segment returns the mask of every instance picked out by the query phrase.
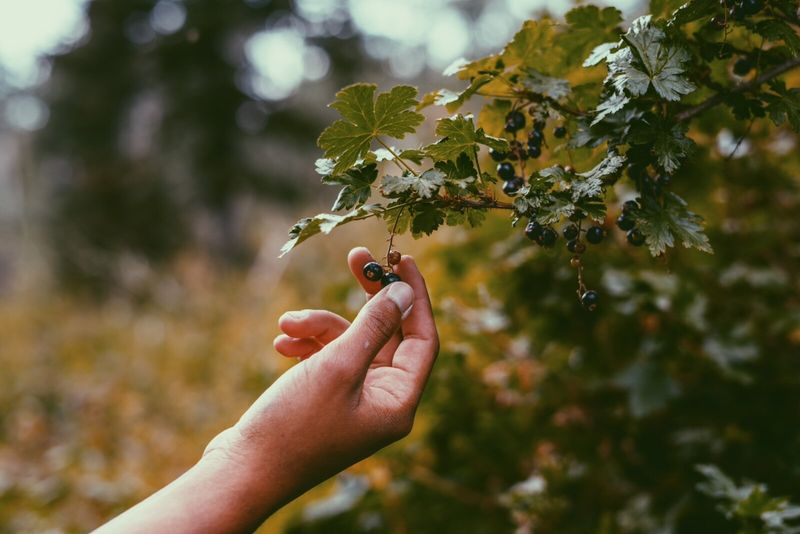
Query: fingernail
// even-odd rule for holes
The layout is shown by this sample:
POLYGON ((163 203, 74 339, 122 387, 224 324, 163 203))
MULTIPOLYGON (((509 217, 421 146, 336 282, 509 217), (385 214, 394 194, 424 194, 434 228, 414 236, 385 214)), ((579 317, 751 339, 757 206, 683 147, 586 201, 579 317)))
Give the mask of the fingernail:
POLYGON ((404 319, 410 311, 413 304, 414 294, 412 289, 408 284, 401 282, 396 282, 389 285, 386 296, 396 304, 401 313, 401 317, 404 319))
POLYGON ((309 314, 309 310, 302 310, 298 311, 290 311, 285 313, 285 316, 291 319, 296 320, 302 320, 306 318, 309 314))

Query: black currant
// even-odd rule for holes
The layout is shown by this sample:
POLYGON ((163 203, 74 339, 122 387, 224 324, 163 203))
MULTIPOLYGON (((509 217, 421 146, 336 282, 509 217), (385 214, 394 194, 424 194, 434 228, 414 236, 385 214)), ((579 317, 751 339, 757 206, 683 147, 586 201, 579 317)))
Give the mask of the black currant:
POLYGON ((761 11, 764 7, 764 0, 743 0, 739 2, 740 8, 746 15, 753 15, 761 11))
POLYGON ((742 21, 747 15, 743 8, 739 4, 735 4, 729 9, 728 13, 728 17, 736 21, 742 21))
POLYGON ((515 173, 514 166, 510 163, 506 162, 498 163, 497 169, 497 173, 500 178, 504 180, 509 180, 513 178, 515 173))
POLYGON ((580 254, 584 252, 586 248, 584 244, 580 241, 576 239, 573 239, 567 242, 567 249, 571 252, 576 254, 580 254))
POLYGON ((628 243, 634 246, 642 246, 645 242, 645 237, 637 228, 633 228, 627 232, 627 239, 628 243))
POLYGON ((515 195, 524 184, 524 180, 519 177, 515 177, 511 179, 504 182, 502 189, 504 193, 510 196, 515 195))
POLYGON ((382 287, 385 287, 392 283, 396 282, 401 281, 400 276, 393 272, 386 272, 380 280, 382 287))
POLYGON ((587 290, 581 297, 581 303, 587 310, 592 311, 596 308, 599 302, 599 295, 596 291, 592 290, 587 290))
POLYGON ((534 129, 529 132, 528 138, 528 146, 535 145, 541 145, 543 137, 541 130, 534 129))
POLYGON ((526 154, 530 157, 535 159, 541 156, 541 149, 540 145, 533 145, 529 144, 528 147, 526 154))
POLYGON ((599 244, 603 240, 605 233, 604 229, 601 226, 595 225, 586 230, 586 239, 589 243, 594 244, 599 244))
POLYGON ((733 70, 734 74, 741 77, 746 76, 753 68, 753 63, 750 59, 746 58, 740 58, 734 63, 733 70))
POLYGON ((507 153, 501 151, 493 150, 495 149, 490 149, 489 153, 491 158, 495 161, 500 162, 506 160, 508 156, 507 153))
POLYGON ((710 19, 709 24, 711 28, 717 30, 721 30, 725 28, 726 24, 725 17, 721 15, 716 15, 710 19))
POLYGON ((374 282, 381 280, 384 274, 384 270, 382 266, 378 263, 373 261, 365 264, 362 270, 364 277, 369 280, 374 282))
POLYGON ((546 120, 542 119, 536 119, 533 124, 534 130, 538 131, 541 133, 544 129, 546 125, 546 120))
POLYGON ((568 240, 573 240, 578 237, 579 233, 579 229, 575 224, 571 224, 564 227, 562 231, 563 237, 568 240))
POLYGON ((545 247, 550 247, 554 245, 557 239, 557 233, 553 229, 549 228, 543 228, 537 239, 537 243, 545 247))
POLYGON ((617 218, 616 224, 619 228, 624 231, 628 231, 634 228, 635 224, 635 220, 631 217, 624 213, 617 218))
POLYGON ((525 115, 518 111, 512 111, 506 116, 505 129, 508 132, 515 132, 521 129, 525 126, 525 115))
POLYGON ((537 241, 543 229, 539 223, 535 221, 530 221, 527 225, 525 229, 525 233, 526 237, 532 241, 537 241))
POLYGON ((622 209, 622 210, 624 214, 628 214, 639 209, 639 203, 634 200, 629 200, 625 202, 624 203, 622 209))
POLYGON ((563 138, 567 135, 567 131, 566 127, 562 126, 559 126, 554 129, 554 136, 557 138, 563 138))

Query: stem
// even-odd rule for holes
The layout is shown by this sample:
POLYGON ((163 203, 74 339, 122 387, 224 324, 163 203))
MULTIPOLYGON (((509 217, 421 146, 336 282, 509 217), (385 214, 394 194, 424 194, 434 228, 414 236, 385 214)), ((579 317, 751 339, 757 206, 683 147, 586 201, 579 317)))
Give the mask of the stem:
POLYGON ((394 151, 385 143, 379 138, 376 138, 377 142, 384 147, 387 151, 391 153, 394 158, 394 162, 399 166, 410 172, 415 176, 418 176, 416 172, 394 151))
POLYGON ((800 66, 800 58, 794 58, 765 72, 761 75, 749 82, 741 84, 733 88, 726 92, 721 92, 713 95, 699 104, 683 111, 677 115, 678 121, 686 121, 722 103, 727 95, 751 91, 757 88, 767 81, 777 77, 788 71, 800 66))
POLYGON ((393 246, 393 240, 396 234, 397 227, 401 216, 406 206, 402 206, 398 211, 396 215, 395 219, 388 241, 388 245, 386 257, 387 259, 387 265, 388 263, 388 257, 392 250, 393 246))

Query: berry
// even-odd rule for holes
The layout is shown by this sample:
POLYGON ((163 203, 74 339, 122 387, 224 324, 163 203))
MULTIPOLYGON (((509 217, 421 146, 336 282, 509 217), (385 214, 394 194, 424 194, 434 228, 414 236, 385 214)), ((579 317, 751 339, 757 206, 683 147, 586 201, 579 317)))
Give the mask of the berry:
POLYGON ((541 147, 538 145, 533 145, 529 144, 528 147, 527 152, 527 156, 528 156, 535 159, 541 156, 541 147))
POLYGON ((753 68, 753 64, 751 60, 747 58, 740 58, 734 63, 733 70, 734 74, 740 77, 746 76, 753 68))
POLYGON ((579 230, 577 226, 573 224, 571 224, 564 227, 562 231, 563 237, 568 240, 573 240, 577 238, 579 234, 579 230))
POLYGON ((543 119, 536 119, 533 124, 534 130, 538 131, 541 133, 545 127, 547 122, 543 119))
POLYGON ((521 129, 525 126, 525 116, 521 112, 517 111, 512 111, 506 116, 505 129, 508 132, 515 132, 521 129))
POLYGON ((592 311, 596 308, 599 302, 599 295, 596 291, 592 290, 587 290, 581 297, 581 303, 587 310, 592 311))
POLYGON ((648 176, 647 171, 645 166, 637 165, 629 165, 627 169, 628 176, 632 179, 637 181, 645 178, 648 176))
POLYGON ((617 226, 624 231, 628 231, 633 229, 635 225, 635 220, 627 215, 626 213, 622 213, 618 218, 616 222, 617 226))
POLYGON ((639 203, 634 200, 627 200, 623 205, 623 206, 622 210, 624 214, 628 214, 639 209, 639 203))
POLYGON ((582 242, 576 239, 573 239, 567 242, 567 248, 570 252, 578 254, 585 252, 586 247, 582 242))
POLYGON ((743 0, 739 2, 740 8, 746 15, 753 15, 759 12, 764 8, 764 4, 763 0, 743 0))
POLYGON ((511 196, 515 195, 524 184, 524 180, 519 177, 515 177, 510 180, 505 181, 502 188, 503 192, 508 195, 511 196))
POLYGON ((537 243, 545 247, 550 247, 554 245, 557 239, 557 233, 553 229, 549 228, 543 228, 537 239, 537 243))
POLYGON ((514 166, 510 163, 506 162, 498 163, 497 169, 497 173, 500 178, 505 180, 509 180, 513 178, 515 173, 514 166))
POLYGON ((710 19, 709 23, 712 29, 721 30, 725 28, 726 24, 725 17, 720 15, 716 15, 710 19))
POLYGON ((396 282, 401 281, 400 276, 393 272, 386 272, 380 280, 382 287, 385 287, 392 283, 396 282))
POLYGON ((381 280, 384 274, 384 270, 382 266, 378 263, 373 261, 365 264, 362 270, 363 275, 366 279, 374 282, 381 280))
POLYGON ((388 254, 387 259, 387 261, 389 265, 398 265, 400 262, 402 257, 400 252, 395 250, 393 250, 388 254))
POLYGON ((500 162, 505 160, 509 156, 504 152, 499 151, 492 149, 490 149, 489 153, 491 158, 495 161, 500 162))
POLYGON ((535 130, 531 130, 528 136, 528 146, 535 145, 541 145, 543 140, 543 136, 541 130, 533 129, 535 130))
POLYGON ((538 222, 534 221, 530 221, 525 228, 525 235, 532 241, 536 241, 541 233, 542 231, 542 226, 538 222))
POLYGON ((567 135, 567 131, 566 127, 562 126, 559 126, 554 129, 554 136, 557 138, 563 138, 567 135))
POLYGON ((599 244, 603 239, 605 234, 604 229, 600 226, 596 225, 590 227, 586 232, 586 239, 589 243, 594 244, 599 244))
POLYGON ((728 14, 728 18, 738 21, 743 21, 747 14, 741 6, 742 5, 735 4, 729 9, 728 14))
POLYGON ((639 246, 643 245, 645 241, 645 237, 637 228, 633 228, 627 232, 627 239, 628 243, 634 246, 639 246))
POLYGON ((569 165, 568 165, 564 167, 564 172, 571 175, 575 173, 575 170, 573 166, 569 165))
POLYGON ((514 161, 520 159, 524 159, 523 156, 525 156, 522 144, 518 141, 514 140, 510 142, 510 149, 508 155, 508 159, 514 161))

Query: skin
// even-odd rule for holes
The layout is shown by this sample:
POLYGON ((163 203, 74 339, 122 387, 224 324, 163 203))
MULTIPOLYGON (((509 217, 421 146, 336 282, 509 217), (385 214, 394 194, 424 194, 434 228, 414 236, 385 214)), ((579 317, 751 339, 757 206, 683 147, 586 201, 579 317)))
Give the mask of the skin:
POLYGON ((220 433, 209 443, 200 461, 172 483, 103 526, 95 532, 251 532, 280 507, 312 487, 410 433, 419 401, 440 346, 425 282, 412 258, 404 255, 395 269, 404 282, 393 283, 384 289, 363 277, 362 266, 374 259, 365 248, 354 248, 348 256, 348 266, 367 294, 367 302, 352 323, 327 310, 306 310, 285 313, 278 322, 282 333, 273 342, 278 353, 301 360, 273 383, 233 426, 220 433))

